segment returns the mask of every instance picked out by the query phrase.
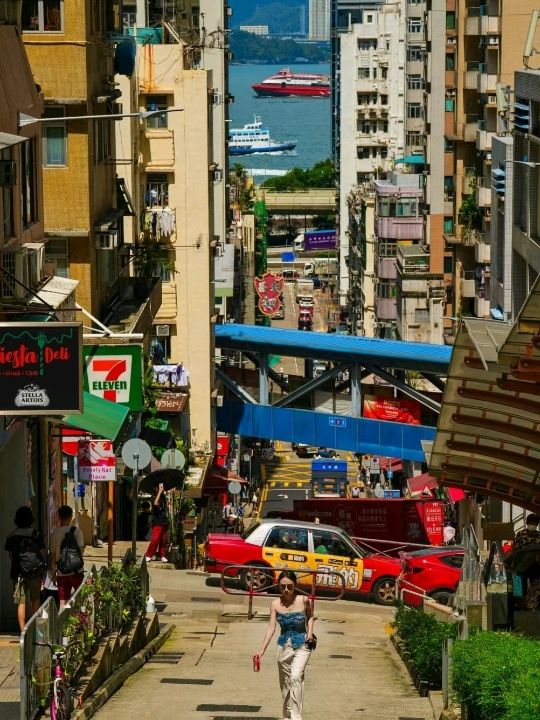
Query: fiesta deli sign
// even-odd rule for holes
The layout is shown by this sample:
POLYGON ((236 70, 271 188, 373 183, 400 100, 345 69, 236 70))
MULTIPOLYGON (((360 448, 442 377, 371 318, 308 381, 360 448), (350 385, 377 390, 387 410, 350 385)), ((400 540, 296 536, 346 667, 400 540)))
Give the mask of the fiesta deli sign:
POLYGON ((82 337, 82 323, 0 323, 0 414, 25 415, 78 413, 82 411, 82 364, 81 359, 82 337))

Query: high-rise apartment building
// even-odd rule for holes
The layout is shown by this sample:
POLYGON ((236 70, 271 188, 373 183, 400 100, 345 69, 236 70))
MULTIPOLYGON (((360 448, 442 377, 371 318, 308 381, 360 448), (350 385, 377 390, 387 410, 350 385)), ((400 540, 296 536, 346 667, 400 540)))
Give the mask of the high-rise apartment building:
POLYGON ((453 314, 488 318, 491 312, 490 295, 491 277, 489 237, 492 220, 491 195, 492 139, 501 129, 498 119, 496 100, 497 84, 512 85, 514 71, 521 67, 524 45, 534 2, 527 0, 523 2, 494 0, 480 4, 459 0, 446 3, 445 14, 438 22, 444 22, 446 35, 445 66, 445 114, 444 235, 447 249, 452 255, 454 281, 453 314))
POLYGON ((364 11, 362 22, 353 24, 339 36, 340 50, 340 84, 348 90, 340 95, 340 136, 339 149, 340 225, 339 229, 340 271, 339 285, 341 304, 350 307, 349 320, 352 334, 374 335, 375 256, 373 252, 373 213, 368 211, 369 198, 373 196, 372 180, 387 173, 404 151, 404 87, 405 35, 404 6, 394 5, 380 5, 364 11))
POLYGON ((234 261, 234 246, 227 245, 227 235, 225 126, 227 99, 225 55, 227 51, 227 16, 224 4, 204 1, 199 4, 189 2, 190 10, 177 16, 173 6, 163 15, 161 2, 137 4, 124 3, 124 10, 132 24, 131 32, 137 40, 137 69, 133 82, 122 84, 122 95, 131 109, 160 110, 164 112, 134 124, 127 118, 118 124, 117 143, 122 148, 136 147, 138 151, 138 163, 119 168, 129 186, 135 188, 137 215, 142 220, 134 235, 135 254, 138 246, 159 251, 159 271, 162 277, 163 301, 153 321, 152 340, 165 362, 184 365, 190 373, 189 423, 191 447, 211 451, 215 431, 212 404, 214 388, 214 349, 212 325, 233 293, 233 274, 224 270, 232 263, 218 265, 222 282, 217 283, 214 272, 216 257, 234 261), (150 23, 153 16, 160 16, 160 33, 150 23), (200 21, 199 11, 204 14, 204 27, 200 21))
POLYGON ((327 42, 330 38, 330 0, 309 0, 308 12, 309 14, 309 39, 313 41, 320 41, 327 42))

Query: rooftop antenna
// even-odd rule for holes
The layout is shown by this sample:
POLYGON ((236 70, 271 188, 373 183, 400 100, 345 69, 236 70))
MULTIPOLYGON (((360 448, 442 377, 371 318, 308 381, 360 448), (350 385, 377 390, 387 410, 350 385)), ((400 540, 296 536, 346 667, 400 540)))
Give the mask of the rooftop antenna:
POLYGON ((538 10, 534 10, 531 15, 531 19, 527 36, 523 52, 523 63, 526 69, 530 69, 529 64, 529 58, 533 55, 539 52, 534 46, 534 42, 535 38, 540 11, 538 10))

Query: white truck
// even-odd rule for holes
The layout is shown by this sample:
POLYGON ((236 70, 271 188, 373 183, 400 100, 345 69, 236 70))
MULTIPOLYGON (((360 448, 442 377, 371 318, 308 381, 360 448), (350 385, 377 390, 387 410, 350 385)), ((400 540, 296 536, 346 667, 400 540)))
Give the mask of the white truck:
POLYGON ((299 303, 301 302, 313 304, 314 286, 313 280, 304 278, 296 280, 295 289, 296 302, 299 303))

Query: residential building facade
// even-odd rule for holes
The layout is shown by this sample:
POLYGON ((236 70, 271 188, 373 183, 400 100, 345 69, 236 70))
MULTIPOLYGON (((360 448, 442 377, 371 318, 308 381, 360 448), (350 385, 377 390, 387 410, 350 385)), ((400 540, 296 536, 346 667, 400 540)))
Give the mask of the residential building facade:
POLYGON ((330 0, 309 0, 308 10, 309 18, 309 39, 313 41, 328 41, 330 37, 330 0))

